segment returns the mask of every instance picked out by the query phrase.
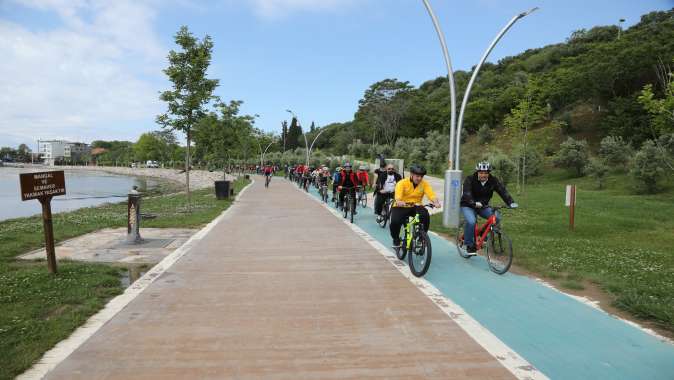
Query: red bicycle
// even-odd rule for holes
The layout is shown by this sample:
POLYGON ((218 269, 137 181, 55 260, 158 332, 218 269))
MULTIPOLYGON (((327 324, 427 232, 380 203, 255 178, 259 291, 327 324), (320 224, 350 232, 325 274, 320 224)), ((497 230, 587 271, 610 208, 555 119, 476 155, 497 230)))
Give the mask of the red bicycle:
MULTIPOLYGON (((510 209, 506 206, 494 206, 492 215, 488 217, 486 223, 480 226, 478 222, 475 226, 474 239, 478 253, 484 247, 487 261, 491 270, 498 274, 503 274, 507 272, 512 264, 513 256, 512 241, 502 230, 501 226, 497 224, 496 211, 503 209, 510 209)), ((465 220, 462 220, 458 228, 456 242, 458 253, 463 257, 467 259, 473 256, 468 254, 464 242, 464 234, 465 220)))

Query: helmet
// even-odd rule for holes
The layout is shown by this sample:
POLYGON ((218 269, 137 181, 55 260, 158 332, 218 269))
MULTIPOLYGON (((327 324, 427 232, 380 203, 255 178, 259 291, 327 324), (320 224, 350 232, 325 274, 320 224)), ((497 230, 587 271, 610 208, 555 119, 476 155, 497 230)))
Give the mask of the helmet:
POLYGON ((422 176, 426 175, 427 172, 425 168, 422 166, 418 164, 413 164, 410 168, 410 172, 413 174, 421 175, 422 176))
POLYGON ((481 161, 483 162, 479 162, 476 166, 476 171, 483 171, 490 172, 492 168, 490 163, 486 161, 481 161))
POLYGON ((338 167, 337 166, 336 171, 341 171, 342 169, 342 167, 338 167))
POLYGON ((344 164, 344 168, 346 169, 347 168, 351 168, 352 166, 351 164, 347 162, 347 163, 344 164))
POLYGON ((367 166, 363 165, 361 165, 360 167, 359 165, 359 170, 367 170, 367 166))

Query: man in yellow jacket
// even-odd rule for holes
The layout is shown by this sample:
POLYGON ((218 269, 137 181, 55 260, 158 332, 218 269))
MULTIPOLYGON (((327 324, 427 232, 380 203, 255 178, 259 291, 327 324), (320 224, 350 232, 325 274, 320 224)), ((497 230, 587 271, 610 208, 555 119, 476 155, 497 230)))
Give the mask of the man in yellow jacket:
POLYGON ((400 229, 409 217, 419 213, 420 220, 425 230, 428 231, 430 224, 430 216, 427 209, 421 205, 425 195, 432 202, 435 207, 440 207, 440 204, 429 183, 423 179, 426 172, 425 168, 420 165, 414 164, 410 169, 410 178, 402 179, 396 184, 395 191, 395 203, 392 208, 390 227, 390 232, 393 239, 393 248, 397 249, 401 247, 400 236, 400 229))

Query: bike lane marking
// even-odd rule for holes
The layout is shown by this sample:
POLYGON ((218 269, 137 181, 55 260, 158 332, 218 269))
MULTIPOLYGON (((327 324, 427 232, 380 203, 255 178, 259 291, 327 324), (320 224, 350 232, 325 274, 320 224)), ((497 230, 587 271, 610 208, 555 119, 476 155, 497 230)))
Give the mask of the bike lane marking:
MULTIPOLYGON (((674 379, 674 346, 664 338, 653 335, 635 326, 534 279, 510 273, 501 276, 491 273, 484 257, 475 257, 467 260, 459 256, 453 243, 431 232, 430 236, 434 252, 430 269, 424 278, 445 297, 461 308, 478 323, 544 373, 552 378, 577 379, 674 379)), ((393 257, 396 267, 404 266, 408 273, 407 265, 396 258, 392 250, 386 247, 390 244, 389 230, 380 228, 375 222, 373 211, 370 207, 358 209, 359 214, 353 219, 359 228, 381 244, 386 252, 393 257)), ((312 197, 320 202, 313 190, 312 197)), ((334 214, 334 207, 327 205, 334 214)))
MULTIPOLYGON (((549 379, 543 374, 474 319, 459 306, 446 296, 432 284, 423 278, 416 278, 405 264, 397 258, 394 252, 357 225, 350 223, 349 219, 344 219, 342 214, 327 203, 322 203, 319 193, 312 187, 309 194, 301 190, 311 199, 321 204, 335 216, 340 219, 381 254, 397 269, 453 321, 483 348, 496 359, 518 379, 528 380, 549 379)), ((358 207, 359 212, 365 209, 358 207)))

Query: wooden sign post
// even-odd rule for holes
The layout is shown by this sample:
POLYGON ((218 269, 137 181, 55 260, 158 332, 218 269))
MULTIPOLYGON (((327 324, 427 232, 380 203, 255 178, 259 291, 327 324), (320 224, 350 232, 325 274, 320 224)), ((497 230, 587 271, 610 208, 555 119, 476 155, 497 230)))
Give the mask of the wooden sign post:
POLYGON ((52 217, 51 208, 51 200, 53 196, 66 195, 64 171, 52 171, 48 172, 24 173, 20 174, 20 180, 22 201, 38 199, 42 206, 42 212, 46 251, 49 271, 53 274, 57 274, 57 266, 55 254, 52 217))
POLYGON ((574 230, 575 218, 576 193, 576 185, 567 185, 566 190, 566 199, 565 206, 570 207, 570 224, 569 226, 570 230, 574 230))

